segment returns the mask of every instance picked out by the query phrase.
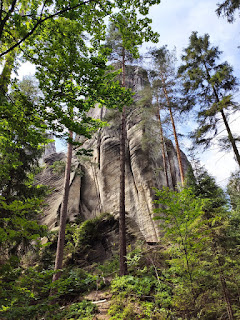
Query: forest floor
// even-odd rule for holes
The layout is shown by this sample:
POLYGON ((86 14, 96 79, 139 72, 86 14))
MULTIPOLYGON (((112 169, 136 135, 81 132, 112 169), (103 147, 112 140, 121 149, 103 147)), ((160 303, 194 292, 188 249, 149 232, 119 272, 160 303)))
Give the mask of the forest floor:
POLYGON ((106 320, 110 319, 110 316, 108 314, 108 310, 110 306, 112 294, 108 291, 100 291, 96 290, 91 292, 85 296, 84 297, 85 300, 89 300, 90 301, 98 307, 99 313, 92 319, 95 320, 106 320))

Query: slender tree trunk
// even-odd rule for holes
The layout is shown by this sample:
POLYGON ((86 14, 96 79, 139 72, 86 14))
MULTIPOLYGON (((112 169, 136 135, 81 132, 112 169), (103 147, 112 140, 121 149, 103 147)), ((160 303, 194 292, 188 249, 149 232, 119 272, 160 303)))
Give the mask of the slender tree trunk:
MULTIPOLYGON (((100 157, 101 149, 101 128, 99 128, 98 131, 97 143, 98 157, 97 161, 98 163, 98 167, 100 170, 100 165, 101 155, 100 157)), ((103 108, 101 108, 100 115, 100 120, 102 121, 103 112, 103 108)))
POLYGON ((169 109, 170 117, 173 129, 174 136, 176 148, 178 161, 180 174, 181 180, 182 187, 184 184, 184 175, 182 162, 180 149, 178 141, 178 138, 176 130, 175 123, 173 116, 171 105, 168 95, 168 93, 165 86, 165 81, 161 72, 161 78, 164 86, 163 89, 165 97, 167 101, 167 104, 169 109))
MULTIPOLYGON (((58 237, 57 248, 54 271, 61 269, 62 269, 63 259, 63 255, 65 239, 65 234, 67 215, 68 200, 69 196, 70 182, 71 165, 72 157, 72 145, 69 141, 68 143, 67 162, 66 164, 65 173, 64 192, 60 215, 60 221, 59 232, 58 237)), ((61 273, 60 271, 53 275, 53 281, 57 280, 61 277, 61 273)), ((69 136, 72 140, 73 135, 71 131, 69 132, 69 136)))
POLYGON ((166 184, 168 188, 169 186, 168 174, 167 169, 167 163, 166 158, 165 145, 163 133, 161 118, 160 113, 160 109, 159 105, 158 96, 157 97, 157 102, 158 108, 157 117, 159 121, 160 132, 160 136, 162 149, 163 162, 164 170, 166 180, 166 184))
MULTIPOLYGON (((119 248, 120 270, 120 276, 127 275, 126 248, 126 236, 125 213, 125 159, 126 131, 126 111, 124 106, 122 112, 121 124, 121 128, 120 151, 120 192, 119 225, 119 248)), ((123 47, 122 64, 122 86, 126 87, 125 86, 125 50, 123 47)))
MULTIPOLYGON (((240 155, 238 149, 236 145, 235 140, 232 133, 230 128, 225 114, 223 110, 224 109, 220 110, 221 115, 226 129, 228 134, 228 137, 232 146, 237 161, 239 166, 240 166, 240 155)), ((219 104, 220 100, 215 87, 213 84, 211 84, 214 94, 217 104, 218 102, 219 104)), ((210 80, 211 77, 210 76, 209 71, 205 62, 203 62, 207 75, 208 80, 210 80)))
POLYGON ((179 168, 181 180, 182 187, 184 184, 184 175, 182 162, 181 155, 180 147, 179 146, 177 134, 174 120, 171 107, 169 104, 169 111, 172 124, 174 135, 175 142, 177 154, 178 161, 179 165, 179 168))
MULTIPOLYGON (((225 302, 229 320, 234 320, 232 306, 229 293, 223 271, 222 270, 224 262, 220 262, 220 257, 219 259, 220 254, 217 243, 214 239, 218 238, 216 232, 212 230, 211 233, 213 241, 212 244, 214 245, 211 247, 213 254, 213 255, 216 259, 217 263, 217 268, 215 268, 219 270, 219 275, 223 293, 223 295, 225 302)), ((212 227, 209 222, 208 224, 210 228, 212 227)))
POLYGON ((227 288, 226 281, 222 272, 220 272, 220 279, 223 291, 224 298, 225 300, 227 311, 229 320, 233 320, 234 319, 233 314, 232 308, 229 296, 229 293, 227 288))
POLYGON ((175 191, 176 189, 176 182, 174 177, 173 176, 173 171, 174 171, 172 166, 169 154, 169 151, 166 145, 166 155, 169 167, 170 174, 172 186, 175 191))
POLYGON ((226 116, 223 110, 220 111, 220 112, 224 122, 228 135, 229 139, 231 144, 239 166, 240 166, 240 157, 239 152, 236 145, 235 140, 230 129, 226 116))

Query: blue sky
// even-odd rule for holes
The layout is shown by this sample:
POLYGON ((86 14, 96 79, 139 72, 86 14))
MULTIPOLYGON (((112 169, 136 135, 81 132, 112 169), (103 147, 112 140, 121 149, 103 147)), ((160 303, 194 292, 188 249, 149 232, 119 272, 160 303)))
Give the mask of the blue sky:
MULTIPOLYGON (((210 35, 210 40, 213 45, 218 46, 223 52, 222 59, 228 61, 234 68, 235 74, 239 79, 240 71, 240 49, 237 48, 240 43, 240 18, 236 16, 236 21, 232 24, 228 23, 225 18, 218 18, 215 12, 217 5, 217 0, 163 0, 160 4, 153 7, 150 11, 150 17, 153 21, 152 26, 154 31, 160 32, 160 40, 158 46, 167 44, 170 50, 176 47, 177 56, 179 61, 182 53, 182 49, 188 45, 189 37, 192 31, 198 31, 200 35, 207 33, 210 35)), ((198 155, 203 164, 222 186, 225 186, 229 177, 231 172, 237 169, 236 161, 234 161, 232 152, 222 152, 218 149, 216 144, 212 149, 203 153, 200 149, 198 155)), ((231 127, 234 132, 239 133, 240 125, 240 111, 230 118, 231 127)), ((19 71, 20 75, 27 74, 34 74, 34 68, 29 64, 25 64, 19 71)), ((186 122, 181 129, 182 130, 192 126, 192 123, 186 122)), ((186 150, 185 146, 189 144, 188 141, 181 141, 183 151, 186 150)), ((58 150, 63 149, 64 145, 57 144, 58 150)), ((240 97, 240 92, 235 96, 238 100, 240 97)), ((145 48, 150 46, 150 44, 145 44, 145 48)), ((218 0, 220 3, 224 0, 218 0)))
MULTIPOLYGON (((153 7, 150 12, 150 16, 153 21, 152 25, 154 30, 160 33, 159 46, 167 44, 170 50, 176 47, 177 56, 179 63, 183 48, 188 47, 189 37, 193 31, 197 31, 201 35, 208 33, 210 36, 210 40, 213 45, 218 46, 221 51, 223 51, 222 58, 223 61, 227 60, 234 68, 235 75, 239 78, 240 72, 240 49, 237 48, 240 43, 240 18, 236 15, 236 20, 233 24, 229 24, 225 18, 220 18, 216 15, 215 11, 217 7, 217 1, 213 0, 162 0, 160 4, 153 7)), ((231 173, 238 168, 236 163, 233 158, 233 152, 222 152, 217 146, 217 140, 213 147, 208 151, 198 150, 197 155, 205 166, 209 173, 213 175, 221 186, 225 187, 228 179, 231 173)), ((240 134, 240 111, 229 118, 230 125, 233 132, 240 134)), ((179 127, 179 130, 186 132, 189 128, 193 127, 193 123, 187 122, 179 127)), ((181 148, 186 151, 186 147, 190 145, 186 139, 181 141, 181 148)), ((225 135, 224 127, 222 124, 219 131, 224 130, 220 135, 225 135)), ((236 94, 236 99, 240 102, 240 92, 236 94)), ((223 3, 223 0, 218 1, 223 3)))

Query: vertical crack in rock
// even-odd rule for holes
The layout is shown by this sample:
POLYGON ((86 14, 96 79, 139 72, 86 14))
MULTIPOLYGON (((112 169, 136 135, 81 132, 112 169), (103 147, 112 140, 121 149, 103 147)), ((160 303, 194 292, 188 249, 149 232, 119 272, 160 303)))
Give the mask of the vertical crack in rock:
POLYGON ((96 196, 98 200, 98 205, 95 210, 96 212, 96 216, 98 211, 98 213, 102 213, 102 209, 101 200, 100 190, 98 182, 98 179, 95 166, 91 163, 90 164, 92 169, 94 182, 95 182, 96 196), (97 208, 98 206, 99 210, 97 210, 97 208))
MULTIPOLYGON (((119 164, 119 133, 118 112, 112 114, 115 118, 108 125, 97 132, 95 136, 88 140, 79 137, 79 141, 83 142, 82 148, 93 150, 93 159, 81 160, 74 158, 75 171, 79 170, 81 165, 82 176, 73 172, 71 183, 68 215, 69 213, 69 221, 73 219, 80 213, 83 219, 91 219, 103 212, 107 212, 115 215, 119 210, 119 177, 120 173, 119 164)), ((142 119, 142 114, 138 108, 133 107, 128 118, 127 129, 126 190, 126 207, 128 223, 136 226, 141 232, 147 242, 153 243, 159 241, 158 236, 161 232, 153 218, 152 212, 154 207, 153 203, 155 195, 152 189, 154 186, 160 188, 166 184, 163 172, 159 169, 162 165, 162 156, 158 138, 154 139, 157 133, 150 117, 147 133, 150 139, 145 138, 145 146, 143 146, 143 137, 146 130, 145 126, 139 125, 142 119)), ((52 229, 57 219, 57 212, 62 201, 63 175, 56 176, 48 168, 39 181, 47 181, 47 184, 56 189, 47 197, 46 202, 50 204, 45 211, 45 216, 41 219, 41 223, 46 224, 52 229)), ((180 180, 176 152, 171 141, 166 139, 169 165, 169 173, 172 179, 172 184, 174 188, 180 180)), ((137 85, 135 88, 137 99, 141 99, 141 92, 145 81, 146 73, 142 68, 136 67, 134 73, 134 77, 128 81, 137 85)), ((102 119, 103 114, 107 116, 107 112, 111 115, 112 110, 100 109, 97 105, 88 115, 94 118, 102 119)), ((181 153, 184 171, 190 166, 185 155, 181 153)))
POLYGON ((136 183, 133 173, 131 160, 130 149, 129 145, 129 141, 127 138, 128 145, 127 150, 127 154, 128 158, 126 159, 129 161, 127 161, 129 165, 129 171, 131 174, 132 179, 134 186, 138 199, 139 199, 137 186, 136 183))

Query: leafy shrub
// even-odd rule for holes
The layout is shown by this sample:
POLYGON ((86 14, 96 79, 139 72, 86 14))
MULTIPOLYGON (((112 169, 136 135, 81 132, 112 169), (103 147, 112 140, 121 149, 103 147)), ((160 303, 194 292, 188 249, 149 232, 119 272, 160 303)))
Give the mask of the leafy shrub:
POLYGON ((0 318, 8 320, 19 319, 23 319, 30 320, 37 319, 41 316, 48 310, 57 308, 57 306, 50 306, 48 303, 48 296, 49 296, 51 280, 53 275, 53 271, 45 271, 38 272, 33 268, 28 268, 23 274, 19 268, 18 273, 14 273, 17 271, 16 269, 11 272, 16 274, 16 278, 9 282, 4 285, 4 281, 1 285, 1 290, 5 293, 1 296, 0 305, 1 303, 0 312, 0 318))
POLYGON ((104 219, 109 221, 113 219, 114 219, 111 215, 104 213, 98 217, 84 221, 80 226, 75 226, 75 229, 72 236, 75 247, 77 247, 85 245, 89 245, 100 237, 101 237, 101 233, 99 233, 99 228, 101 228, 101 224, 104 219))
POLYGON ((96 286, 97 277, 88 273, 82 269, 74 268, 76 269, 70 269, 70 271, 66 272, 63 273, 59 280, 55 281, 52 285, 53 291, 57 291, 56 298, 57 298, 61 300, 63 299, 67 300, 71 300, 74 297, 89 291, 96 289, 97 285, 96 286))
POLYGON ((52 283, 53 270, 44 270, 39 272, 34 268, 28 268, 24 273, 16 269, 8 273, 8 281, 0 284, 0 319, 10 320, 17 319, 32 320, 39 319, 44 316, 49 320, 52 319, 61 319, 61 313, 59 310, 59 305, 73 300, 73 298, 96 288, 96 281, 97 277, 90 274, 81 269, 64 270, 60 279, 52 283), (49 297, 50 290, 54 293, 49 297), (52 306, 51 301, 55 301, 52 306), (9 281, 11 277, 13 281, 9 281))
POLYGON ((54 174, 58 174, 59 175, 63 173, 64 173, 66 164, 66 162, 62 160, 57 160, 59 161, 55 161, 51 166, 51 168, 54 174))
POLYGON ((127 276, 117 277, 113 280, 111 285, 112 293, 115 294, 119 293, 119 292, 124 295, 129 294, 134 294, 139 297, 146 295, 149 295, 151 290, 155 285, 156 287, 156 279, 153 277, 143 277, 141 278, 135 277, 131 275, 125 275, 127 276))
POLYGON ((126 319, 131 320, 135 319, 139 319, 141 318, 136 318, 137 314, 134 310, 134 305, 132 301, 130 300, 125 300, 120 298, 122 297, 115 297, 113 300, 111 305, 108 311, 108 314, 111 315, 111 320, 124 320, 126 319))
POLYGON ((105 263, 103 264, 99 264, 97 267, 97 272, 101 272, 104 277, 111 275, 114 273, 120 272, 119 271, 119 255, 115 255, 112 259, 105 261, 105 263))
POLYGON ((93 315, 98 312, 97 306, 91 302, 86 300, 80 301, 82 302, 72 304, 69 308, 66 309, 64 319, 69 319, 88 320, 92 319, 93 315))

